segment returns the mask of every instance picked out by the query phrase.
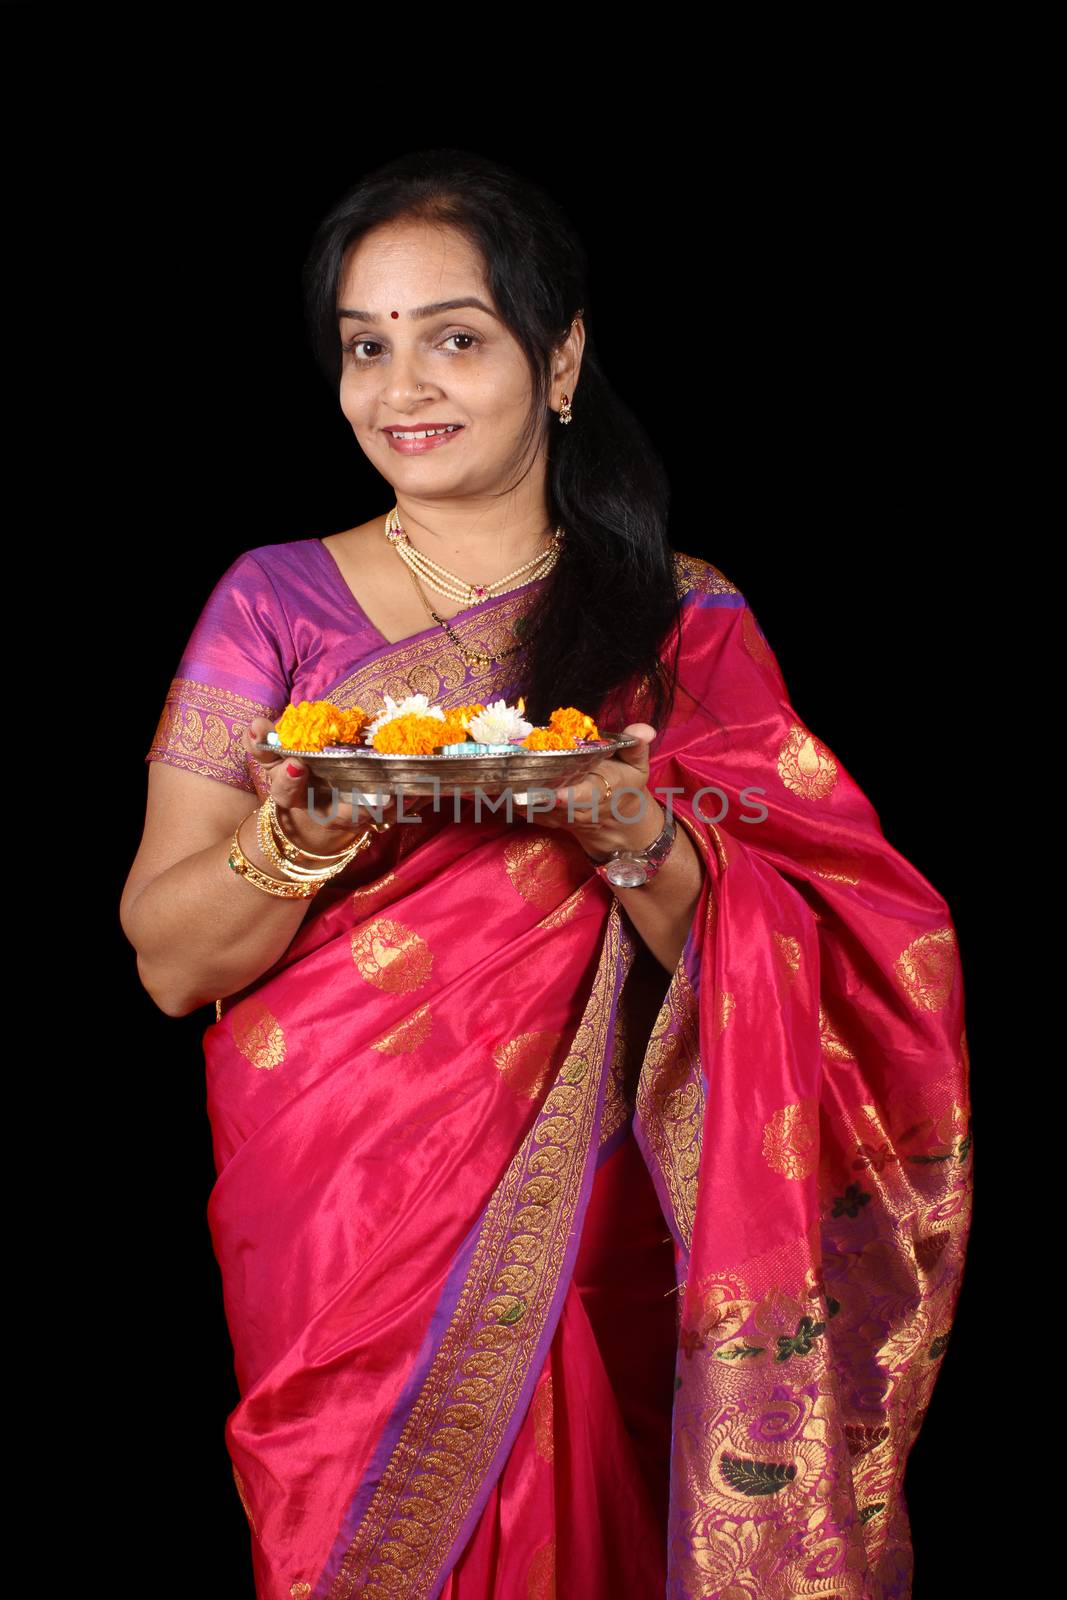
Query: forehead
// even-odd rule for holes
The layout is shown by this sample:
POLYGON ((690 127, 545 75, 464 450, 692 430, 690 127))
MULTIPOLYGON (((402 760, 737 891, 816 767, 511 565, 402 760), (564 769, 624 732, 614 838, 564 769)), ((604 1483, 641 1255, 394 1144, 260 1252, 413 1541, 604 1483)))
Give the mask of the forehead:
POLYGON ((346 252, 339 280, 339 304, 359 304, 387 314, 393 309, 404 310, 419 303, 477 288, 488 301, 482 257, 468 239, 454 227, 410 219, 375 227, 346 252))

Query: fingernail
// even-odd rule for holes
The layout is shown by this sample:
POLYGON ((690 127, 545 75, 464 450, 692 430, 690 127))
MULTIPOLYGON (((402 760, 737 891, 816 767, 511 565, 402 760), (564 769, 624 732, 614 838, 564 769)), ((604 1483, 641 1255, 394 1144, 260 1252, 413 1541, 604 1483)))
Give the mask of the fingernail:
POLYGON ((291 762, 289 762, 286 769, 289 775, 295 778, 303 775, 303 768, 291 762))

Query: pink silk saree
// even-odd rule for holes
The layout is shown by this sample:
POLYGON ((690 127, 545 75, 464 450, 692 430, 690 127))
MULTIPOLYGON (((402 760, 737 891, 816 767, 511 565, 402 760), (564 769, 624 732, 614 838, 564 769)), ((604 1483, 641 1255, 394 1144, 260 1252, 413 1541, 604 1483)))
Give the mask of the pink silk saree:
MULTIPOLYGON (((616 899, 568 833, 463 801, 458 821, 449 798, 380 836, 357 870, 320 893, 283 958, 240 994, 223 999, 203 1037, 217 1176, 208 1206, 241 1398, 225 1428, 261 1600, 549 1600, 791 1600, 796 1595, 875 1600, 911 1595, 912 1553, 902 1477, 953 1324, 969 1229, 972 1163, 962 979, 952 918, 942 896, 886 842, 872 804, 790 704, 779 666, 746 600, 713 565, 677 553, 683 630, 675 711, 652 745, 649 786, 672 804, 703 860, 704 883, 675 973, 654 962, 616 899)), ((220 579, 183 656, 149 754, 249 790, 250 810, 262 785, 233 742, 239 723, 304 697, 383 710, 385 697, 421 691, 446 706, 521 692, 502 666, 472 672, 437 627, 390 645, 360 611, 321 540, 249 551, 220 579)), ((454 620, 467 647, 503 648, 530 585, 454 620)), ((624 700, 603 722, 615 729, 638 717, 624 700)))

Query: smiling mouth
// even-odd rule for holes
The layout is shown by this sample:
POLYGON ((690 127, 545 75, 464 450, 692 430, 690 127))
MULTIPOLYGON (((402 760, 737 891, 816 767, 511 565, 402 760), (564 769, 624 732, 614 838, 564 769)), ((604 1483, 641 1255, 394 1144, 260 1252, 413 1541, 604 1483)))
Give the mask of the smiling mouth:
POLYGON ((449 434, 459 431, 464 426, 457 424, 443 424, 439 425, 428 425, 419 429, 404 429, 392 427, 384 430, 390 437, 404 440, 421 439, 442 434, 449 434))

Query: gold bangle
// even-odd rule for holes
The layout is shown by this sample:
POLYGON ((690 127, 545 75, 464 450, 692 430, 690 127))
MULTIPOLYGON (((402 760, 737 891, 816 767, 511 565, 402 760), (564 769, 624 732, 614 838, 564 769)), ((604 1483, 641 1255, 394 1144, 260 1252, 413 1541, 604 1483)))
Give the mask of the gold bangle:
POLYGON ((257 834, 260 847, 264 854, 280 871, 284 879, 299 882, 323 883, 341 872, 359 851, 369 845, 369 830, 367 830, 342 852, 328 859, 332 863, 326 868, 308 868, 286 859, 278 852, 278 843, 273 830, 269 801, 265 801, 257 813, 257 834))
POLYGON ((341 851, 324 855, 311 852, 288 837, 281 826, 273 793, 265 802, 269 815, 270 825, 275 841, 287 860, 296 863, 301 855, 312 861, 334 863, 348 854, 352 846, 347 846, 341 851))
POLYGON ((349 847, 327 859, 331 864, 325 868, 309 868, 277 854, 278 846, 288 842, 283 834, 279 840, 280 829, 273 818, 270 806, 266 804, 260 808, 259 821, 260 842, 265 854, 280 868, 284 877, 299 881, 326 881, 344 869, 357 853, 369 845, 369 830, 365 829, 349 847))
POLYGON ((230 847, 228 865, 234 872, 258 889, 279 898, 309 898, 318 891, 319 884, 280 881, 271 877, 260 869, 245 856, 239 841, 239 830, 242 822, 248 820, 247 816, 237 824, 230 847))

